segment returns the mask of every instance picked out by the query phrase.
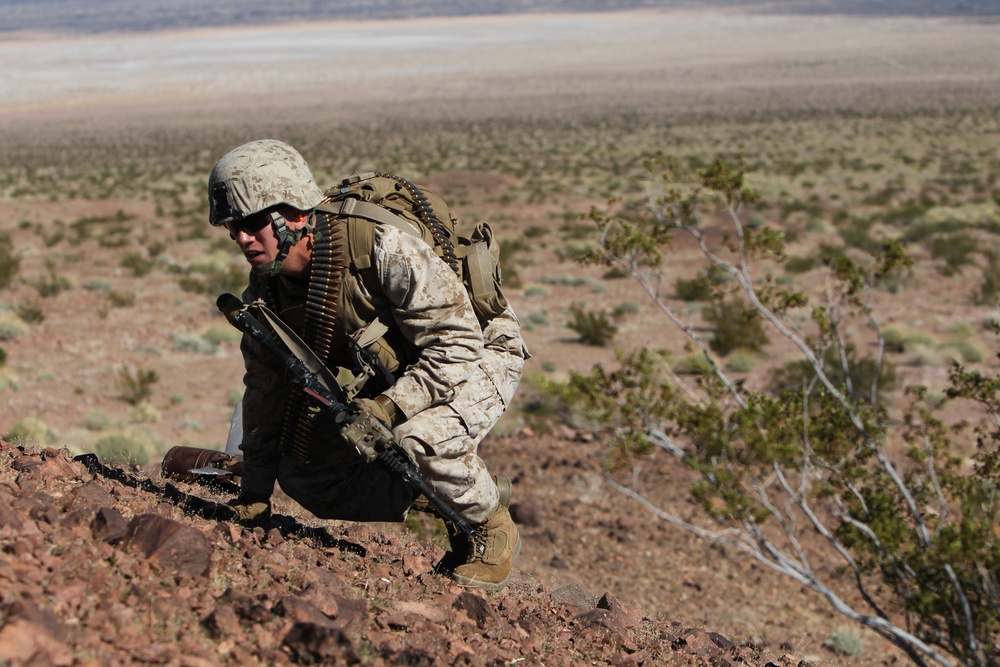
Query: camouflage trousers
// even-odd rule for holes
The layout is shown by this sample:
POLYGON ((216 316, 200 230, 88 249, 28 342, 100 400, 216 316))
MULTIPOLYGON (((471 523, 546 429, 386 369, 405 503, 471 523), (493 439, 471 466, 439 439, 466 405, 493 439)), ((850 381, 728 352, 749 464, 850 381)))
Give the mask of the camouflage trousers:
MULTIPOLYGON (((450 402, 433 406, 415 415, 393 431, 403 448, 418 467, 425 481, 464 519, 474 526, 483 523, 498 503, 497 490, 485 463, 478 455, 478 446, 509 405, 522 374, 525 356, 521 341, 501 336, 487 345, 479 365, 450 402)), ((306 509, 321 518, 360 521, 402 521, 413 501, 414 491, 379 463, 366 463, 335 436, 332 443, 307 465, 285 456, 279 465, 278 482, 284 492, 306 509)))

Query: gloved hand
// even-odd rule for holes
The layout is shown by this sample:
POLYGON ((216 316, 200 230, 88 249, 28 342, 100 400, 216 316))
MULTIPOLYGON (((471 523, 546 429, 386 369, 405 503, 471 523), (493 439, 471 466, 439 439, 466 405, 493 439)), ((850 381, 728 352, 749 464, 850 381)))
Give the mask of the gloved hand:
POLYGON ((351 405, 360 412, 357 418, 341 431, 341 437, 355 448, 362 457, 369 463, 377 459, 379 450, 392 436, 390 432, 393 427, 402 421, 403 415, 396 405, 387 396, 381 395, 373 399, 356 399, 351 405))
POLYGON ((384 395, 379 395, 373 399, 361 398, 357 399, 353 402, 353 406, 362 411, 367 412, 379 420, 391 429, 398 425, 403 421, 403 416, 400 410, 391 399, 384 395))
POLYGON ((249 521, 261 518, 266 518, 269 514, 271 509, 268 497, 255 494, 245 493, 241 493, 238 497, 231 500, 227 503, 236 513, 239 519, 243 521, 249 521))

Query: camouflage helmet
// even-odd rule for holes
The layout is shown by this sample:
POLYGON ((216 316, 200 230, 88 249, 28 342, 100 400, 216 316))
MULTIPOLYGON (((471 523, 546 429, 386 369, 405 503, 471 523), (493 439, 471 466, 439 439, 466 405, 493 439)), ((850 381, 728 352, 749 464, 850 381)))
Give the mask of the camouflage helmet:
POLYGON ((214 226, 221 226, 233 221, 238 221, 280 204, 285 204, 306 212, 314 208, 323 200, 323 192, 315 181, 307 163, 298 151, 286 143, 271 138, 249 142, 234 149, 221 158, 212 170, 208 184, 210 204, 210 223, 214 226))

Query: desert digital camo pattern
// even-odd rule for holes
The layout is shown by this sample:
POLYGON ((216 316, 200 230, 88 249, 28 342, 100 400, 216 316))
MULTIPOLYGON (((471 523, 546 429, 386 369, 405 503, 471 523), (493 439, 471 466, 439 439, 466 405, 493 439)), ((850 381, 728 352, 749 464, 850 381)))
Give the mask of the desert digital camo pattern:
MULTIPOLYGON (((485 465, 477 453, 479 443, 507 407, 521 376, 526 352, 512 311, 498 317, 486 328, 486 343, 463 284, 426 243, 394 228, 380 225, 376 229, 372 260, 382 294, 368 293, 364 283, 352 282, 362 293, 353 296, 390 309, 395 324, 412 351, 400 353, 400 358, 415 358, 386 393, 408 418, 394 433, 434 491, 474 526, 483 522, 498 503, 497 490, 485 465)), ((246 366, 244 408, 244 492, 270 496, 275 480, 291 498, 321 518, 367 521, 395 521, 403 519, 413 499, 410 488, 380 465, 368 464, 337 437, 333 428, 317 426, 317 442, 308 465, 279 453, 281 417, 288 400, 298 400, 267 352, 245 338, 243 348, 246 366)), ((259 298, 270 281, 273 292, 280 294, 279 313, 294 328, 307 291, 284 278, 254 278, 244 296, 246 303, 259 298)), ((343 346, 350 329, 341 331, 333 347, 343 346)), ((353 297, 343 293, 340 304, 353 297)))
MULTIPOLYGON (((208 186, 210 194, 217 183, 226 183, 231 206, 240 217, 246 217, 280 204, 286 204, 301 210, 311 210, 323 200, 323 192, 316 183, 307 163, 298 151, 286 143, 277 140, 265 139, 247 143, 234 149, 221 158, 210 174, 208 186)), ((216 227, 230 221, 216 209, 216 200, 210 196, 210 223, 216 227)))

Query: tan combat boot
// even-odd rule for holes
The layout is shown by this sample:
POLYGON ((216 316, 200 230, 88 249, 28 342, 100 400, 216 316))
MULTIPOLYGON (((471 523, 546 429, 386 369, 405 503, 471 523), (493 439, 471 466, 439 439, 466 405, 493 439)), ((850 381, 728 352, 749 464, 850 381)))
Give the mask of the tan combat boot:
POLYGON ((506 506, 498 505, 485 523, 477 527, 475 538, 471 541, 459 534, 452 542, 455 557, 464 561, 446 573, 452 580, 462 585, 476 586, 491 592, 498 591, 505 587, 508 581, 514 560, 520 552, 521 542, 517 528, 512 519, 506 506), (459 546, 456 541, 465 541, 464 549, 459 546))
MULTIPOLYGON (((445 520, 443 525, 448 532, 448 544, 452 547, 434 567, 435 572, 451 577, 457 567, 469 562, 472 550, 472 544, 466 536, 451 521, 445 520)), ((500 497, 500 507, 509 508, 511 498, 514 494, 514 488, 509 478, 502 475, 493 475, 493 481, 497 486, 497 491, 500 497)))

